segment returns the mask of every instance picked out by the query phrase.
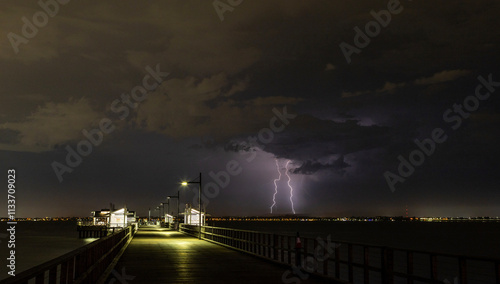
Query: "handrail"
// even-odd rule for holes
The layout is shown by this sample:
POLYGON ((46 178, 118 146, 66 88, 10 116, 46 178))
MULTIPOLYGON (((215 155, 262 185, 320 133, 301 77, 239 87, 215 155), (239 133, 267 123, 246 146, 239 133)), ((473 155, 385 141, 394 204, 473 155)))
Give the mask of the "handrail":
MULTIPOLYGON (((203 226, 201 231, 202 239, 273 261, 289 265, 295 265, 310 273, 328 277, 337 280, 353 283, 355 272, 366 283, 368 284, 374 272, 383 284, 393 284, 396 277, 405 279, 406 283, 413 283, 417 281, 428 283, 443 283, 438 278, 438 270, 442 272, 441 266, 448 265, 453 265, 461 284, 474 279, 468 278, 481 276, 488 277, 490 283, 500 284, 500 259, 416 250, 331 240, 331 245, 319 244, 322 240, 301 237, 302 249, 295 249, 295 236, 237 229, 208 226, 203 226), (473 267, 477 262, 484 263, 484 271, 474 272, 473 267), (318 250, 322 253, 322 257, 318 257, 318 250)), ((181 231, 198 237, 198 226, 181 225, 181 231)))
MULTIPOLYGON (((430 254, 437 254, 441 256, 448 257, 465 257, 470 260, 493 261, 497 261, 500 259, 489 257, 484 257, 472 255, 467 255, 448 253, 431 251, 421 250, 408 249, 399 247, 393 247, 389 247, 394 250, 401 251, 407 251, 415 253, 430 254)), ((360 242, 352 242, 335 240, 335 244, 350 244, 360 246, 365 246, 382 249, 383 248, 387 248, 387 246, 380 245, 376 245, 360 242)), ((229 230, 244 232, 255 233, 272 234, 276 234, 271 232, 265 231, 241 230, 239 229, 229 228, 210 226, 203 226, 203 228, 213 228, 229 230)), ((283 236, 294 237, 296 235, 289 234, 279 234, 283 236)))
POLYGON ((76 283, 93 283, 107 267, 112 261, 116 254, 137 231, 137 224, 132 224, 126 228, 108 236, 104 237, 89 244, 74 250, 52 260, 46 262, 22 272, 13 277, 2 280, 0 284, 28 283, 31 279, 36 279, 36 283, 44 283, 45 278, 50 283, 59 283, 63 284, 76 283))

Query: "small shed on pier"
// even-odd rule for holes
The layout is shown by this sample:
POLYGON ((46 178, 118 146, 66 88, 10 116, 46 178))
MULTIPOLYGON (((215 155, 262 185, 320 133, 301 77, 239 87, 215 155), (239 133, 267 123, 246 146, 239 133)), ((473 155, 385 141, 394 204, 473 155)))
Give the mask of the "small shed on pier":
MULTIPOLYGON (((199 220, 200 216, 200 211, 193 208, 190 205, 186 204, 186 208, 184 214, 184 224, 199 226, 200 224, 199 220)), ((205 213, 201 211, 201 225, 204 226, 205 224, 205 213)))
POLYGON ((125 227, 131 224, 136 222, 136 215, 135 211, 130 211, 125 208, 114 210, 105 209, 101 209, 100 211, 92 211, 93 223, 94 226, 123 227, 125 227))

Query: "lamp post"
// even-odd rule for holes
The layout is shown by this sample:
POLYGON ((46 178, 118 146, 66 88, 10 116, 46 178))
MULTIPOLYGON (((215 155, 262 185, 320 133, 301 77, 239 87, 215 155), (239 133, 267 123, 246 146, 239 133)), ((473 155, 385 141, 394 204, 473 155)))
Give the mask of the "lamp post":
POLYGON ((160 212, 162 212, 163 209, 163 214, 161 214, 162 220, 165 214, 164 203, 163 202, 159 204, 163 207, 160 208, 160 212))
POLYGON ((202 179, 202 175, 200 171, 199 177, 199 181, 185 181, 181 183, 183 186, 187 186, 189 184, 198 184, 199 186, 199 205, 198 203, 199 211, 199 239, 201 239, 201 201, 201 195, 202 179))
POLYGON ((174 196, 168 196, 167 199, 173 198, 177 198, 177 221, 179 218, 179 199, 180 201, 179 195, 180 197, 179 193, 179 189, 178 192, 177 196, 173 195, 174 196))
POLYGON ((171 198, 167 197, 167 211, 166 215, 164 210, 164 212, 165 218, 166 216, 166 220, 169 224, 170 222, 168 221, 170 221, 168 217, 169 211, 169 203, 170 199, 171 198))
MULTIPOLYGON (((178 192, 177 196, 173 195, 175 196, 168 196, 167 199, 169 203, 171 197, 172 198, 176 198, 177 200, 177 214, 176 216, 177 228, 178 231, 180 222, 179 217, 179 199, 180 201, 179 194, 179 189, 178 192)), ((175 225, 175 222, 174 223, 175 225)))

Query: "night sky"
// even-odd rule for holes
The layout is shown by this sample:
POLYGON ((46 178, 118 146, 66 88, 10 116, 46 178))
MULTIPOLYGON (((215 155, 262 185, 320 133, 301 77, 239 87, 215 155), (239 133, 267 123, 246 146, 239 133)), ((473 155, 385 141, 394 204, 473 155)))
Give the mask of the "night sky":
MULTIPOLYGON (((185 189, 178 184, 183 180, 193 180, 202 172, 204 206, 211 215, 269 215, 280 169, 273 215, 292 214, 287 174, 291 177, 295 213, 318 216, 403 215, 406 207, 415 216, 500 216, 499 134, 500 106, 500 46, 500 2, 493 0, 457 1, 334 1, 119 1, 46 1, 45 8, 35 1, 3 1, 0 5, 0 148, 0 183, 7 188, 7 169, 15 169, 17 217, 89 216, 90 211, 125 205, 144 217, 169 196, 180 190, 181 207, 198 199, 196 183, 185 189)), ((7 216, 6 189, 0 200, 1 216, 7 216)))

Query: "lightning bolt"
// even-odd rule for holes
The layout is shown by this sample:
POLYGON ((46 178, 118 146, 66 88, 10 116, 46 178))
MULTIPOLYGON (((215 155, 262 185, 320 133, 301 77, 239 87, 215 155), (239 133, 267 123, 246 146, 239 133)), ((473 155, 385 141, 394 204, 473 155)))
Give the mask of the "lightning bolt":
POLYGON ((275 179, 274 182, 275 188, 275 192, 273 196, 273 203, 271 207, 270 208, 272 214, 273 207, 276 205, 275 198, 275 197, 277 193, 277 186, 276 182, 280 180, 281 178, 281 173, 279 167, 278 161, 279 160, 275 159, 277 168, 279 175, 278 179, 275 179))
POLYGON ((288 174, 288 166, 291 161, 292 160, 288 160, 286 164, 286 169, 285 174, 286 174, 288 178, 288 182, 287 183, 290 189, 290 200, 293 214, 295 214, 294 206, 292 198, 293 196, 293 189, 291 185, 290 184, 291 179, 289 175, 288 174))

